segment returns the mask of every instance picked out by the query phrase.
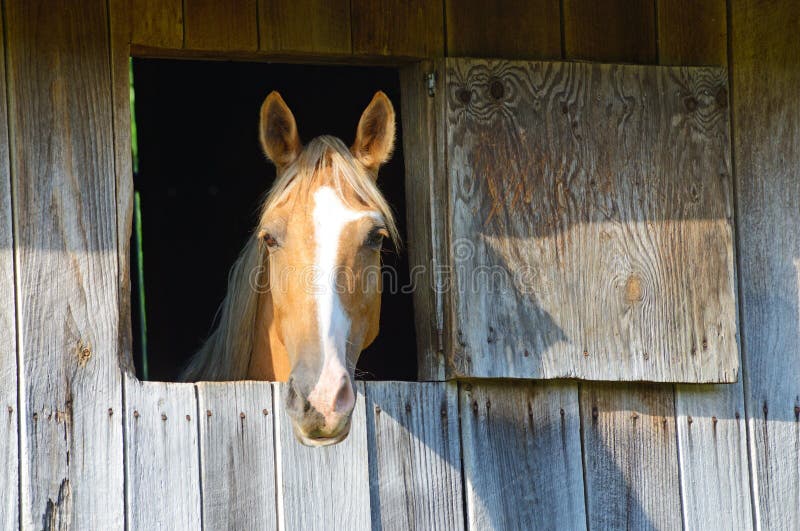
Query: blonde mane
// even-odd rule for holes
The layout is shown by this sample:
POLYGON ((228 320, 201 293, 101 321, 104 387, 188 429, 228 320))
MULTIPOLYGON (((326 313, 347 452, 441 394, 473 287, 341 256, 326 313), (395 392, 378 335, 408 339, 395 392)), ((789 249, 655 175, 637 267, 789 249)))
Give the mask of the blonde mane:
POLYGON ((181 377, 182 381, 200 381, 240 380, 246 378, 252 352, 260 290, 268 264, 265 245, 257 235, 270 209, 292 196, 305 201, 310 191, 316 189, 323 174, 344 202, 348 200, 345 190, 350 189, 360 201, 380 212, 383 217, 392 242, 398 249, 400 241, 392 210, 376 186, 374 176, 362 166, 340 139, 330 136, 320 136, 310 142, 294 162, 287 166, 274 183, 262 206, 258 225, 251 235, 229 273, 227 293, 218 310, 219 322, 204 344, 192 358, 181 377))

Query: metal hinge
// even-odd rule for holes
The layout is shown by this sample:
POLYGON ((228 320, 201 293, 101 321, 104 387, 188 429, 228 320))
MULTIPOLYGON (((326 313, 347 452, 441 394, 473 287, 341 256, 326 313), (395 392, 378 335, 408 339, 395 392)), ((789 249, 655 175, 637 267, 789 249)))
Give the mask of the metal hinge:
POLYGON ((428 92, 428 95, 431 97, 435 96, 436 92, 436 76, 435 72, 431 72, 426 74, 425 78, 428 92))

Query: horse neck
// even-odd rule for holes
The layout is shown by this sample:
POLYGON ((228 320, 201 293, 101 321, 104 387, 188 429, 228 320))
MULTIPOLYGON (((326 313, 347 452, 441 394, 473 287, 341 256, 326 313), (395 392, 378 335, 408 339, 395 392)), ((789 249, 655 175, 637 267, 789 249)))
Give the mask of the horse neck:
POLYGON ((286 349, 279 339, 273 317, 273 303, 271 295, 267 290, 259 294, 253 341, 253 348, 248 369, 248 379, 275 381, 287 381, 290 373, 291 367, 286 349))

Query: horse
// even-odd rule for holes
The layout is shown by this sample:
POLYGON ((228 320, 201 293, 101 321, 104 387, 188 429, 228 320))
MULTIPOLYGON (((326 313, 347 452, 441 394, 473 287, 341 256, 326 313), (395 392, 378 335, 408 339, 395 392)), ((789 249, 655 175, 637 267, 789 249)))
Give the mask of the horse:
POLYGON ((387 95, 378 91, 360 117, 353 145, 349 148, 334 136, 320 136, 302 145, 294 116, 279 93, 274 91, 267 96, 260 109, 259 138, 264 154, 276 166, 277 177, 262 205, 258 224, 229 273, 227 294, 221 304, 216 327, 183 372, 182 381, 217 380, 265 380, 286 382, 284 400, 297 440, 308 446, 326 446, 346 439, 355 402, 354 371, 360 354, 378 335, 381 294, 380 255, 385 239, 399 248, 400 241, 392 210, 376 185, 379 167, 391 157, 395 136, 395 111, 387 95))

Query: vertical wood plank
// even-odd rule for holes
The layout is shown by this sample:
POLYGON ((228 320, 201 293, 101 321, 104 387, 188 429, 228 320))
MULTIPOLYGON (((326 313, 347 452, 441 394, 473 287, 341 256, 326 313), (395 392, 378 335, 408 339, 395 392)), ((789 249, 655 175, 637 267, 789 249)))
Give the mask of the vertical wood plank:
POLYGON ((557 59, 561 57, 560 4, 558 0, 502 0, 491 2, 483 0, 445 0, 447 55, 453 57, 485 57, 515 59, 557 59))
MULTIPOLYGON (((699 386, 675 385, 675 410, 678 440, 679 469, 684 527, 688 529, 709 529, 720 525, 721 518, 729 529, 751 529, 752 519, 742 377, 735 384, 699 386)), ((660 0, 658 4, 659 63, 667 65, 700 64, 726 65, 727 61, 727 18, 725 0, 695 2, 680 0, 660 0)))
MULTIPOLYGON (((598 523, 612 527, 625 526, 627 522, 680 527, 680 515, 680 492, 677 480, 677 452, 675 438, 666 436, 674 428, 674 388, 667 385, 660 386, 582 383, 580 387, 581 419, 586 490, 587 521, 590 529, 598 523), (638 410, 639 421, 657 422, 660 414, 668 426, 661 424, 661 435, 648 440, 657 428, 640 422, 632 430, 631 406, 638 410), (619 408, 603 407, 603 431, 598 433, 592 411, 593 403, 598 404, 598 419, 601 405, 618 404, 619 408), (637 460, 643 467, 636 471, 630 467, 631 460, 637 460), (629 486, 626 481, 631 474, 636 474, 635 483, 629 486), (624 453, 627 448, 632 452, 630 459, 624 453), (603 505, 610 500, 620 505, 603 505), (616 439, 606 439, 612 434, 616 439), (659 457, 661 461, 649 462, 659 457), (642 491, 644 485, 650 490, 642 491)), ((586 0, 564 0, 563 20, 565 39, 565 55, 567 59, 588 59, 610 62, 630 61, 653 64, 657 59, 654 4, 650 1, 620 0, 593 2, 586 0)))
POLYGON ((671 386, 637 385, 633 390, 610 384, 593 384, 585 386, 581 393, 581 416, 586 476, 588 524, 590 529, 681 529, 681 518, 673 399, 671 386))
POLYGON ((185 48, 195 50, 228 51, 254 51, 258 49, 258 21, 256 0, 229 0, 222 2, 215 0, 184 0, 184 14, 185 48))
POLYGON ((653 0, 563 0, 563 18, 565 53, 567 58, 609 62, 627 62, 645 64, 655 63, 657 58, 655 23, 655 4, 653 0))
POLYGON ((357 397, 349 435, 342 443, 326 447, 314 448, 304 446, 296 440, 284 403, 285 384, 274 384, 276 436, 276 458, 279 477, 277 497, 280 528, 289 530, 302 529, 368 529, 370 525, 370 497, 364 387, 360 381, 356 383, 357 397))
POLYGON ((659 63, 663 65, 725 65, 727 61, 727 20, 725 0, 657 0, 658 51, 659 63))
MULTIPOLYGON (((19 497, 18 412, 17 401, 18 397, 15 284, 14 269, 14 244, 12 230, 12 203, 10 183, 9 148, 5 62, 5 39, 0 44, 0 469, 6 472, 0 476, 0 493, 4 493, 4 499, 0 500, 0 529, 19 529, 19 497)), ((4 34, 0 21, 0 35, 4 34)))
POLYGON ((756 524, 765 529, 800 529, 800 380, 797 376, 800 357, 800 211, 800 103, 796 95, 800 86, 800 3, 789 0, 762 2, 743 0, 731 2, 731 27, 734 146, 737 192, 737 210, 745 400, 747 411, 756 524))
POLYGON ((538 383, 482 383, 463 384, 460 393, 461 423, 468 524, 469 529, 580 529, 585 527, 586 521, 581 461, 580 422, 576 388, 574 384, 558 382, 538 383))
POLYGON ((260 50, 274 53, 349 54, 351 50, 350 0, 259 0, 258 9, 260 44, 260 50))
POLYGON ((421 58, 443 56, 444 43, 443 7, 441 2, 424 0, 351 0, 351 16, 353 53, 361 55, 382 55, 421 58))
POLYGON ((277 525, 275 489, 275 473, 272 386, 267 382, 232 382, 228 383, 197 383, 199 424, 203 528, 211 530, 222 529, 275 529, 277 525))
POLYGON ((131 31, 130 24, 130 3, 126 0, 110 0, 109 9, 111 44, 111 61, 114 152, 114 167, 116 184, 118 263, 119 358, 121 367, 131 376, 135 373, 132 350, 130 251, 132 226, 134 189, 131 138, 129 67, 131 31))
POLYGON ((151 529, 196 530, 201 528, 201 509, 197 425, 197 405, 194 385, 157 382, 140 382, 130 378, 125 378, 126 406, 125 410, 126 480, 126 504, 127 524, 129 529, 151 529))
POLYGON ((124 523, 123 491, 122 400, 118 357, 117 252, 108 25, 106 1, 58 3, 25 0, 5 2, 13 200, 15 229, 21 374, 22 429, 21 526, 66 529, 121 529, 124 523))
POLYGON ((415 287, 413 294, 418 363, 418 376, 420 380, 444 380, 447 374, 445 350, 445 294, 443 273, 445 264, 446 248, 445 220, 447 189, 445 161, 445 90, 443 62, 425 61, 399 70, 403 104, 401 109, 404 133, 403 137, 406 174, 407 236, 406 247, 409 257, 410 278, 415 287), (427 77, 430 73, 434 75, 435 96, 430 96, 427 77))
POLYGON ((458 390, 455 383, 368 382, 366 386, 366 406, 368 441, 370 456, 372 521, 374 529, 393 530, 463 529, 464 517, 462 499, 461 460, 458 412, 458 390))

